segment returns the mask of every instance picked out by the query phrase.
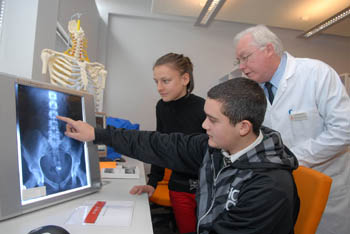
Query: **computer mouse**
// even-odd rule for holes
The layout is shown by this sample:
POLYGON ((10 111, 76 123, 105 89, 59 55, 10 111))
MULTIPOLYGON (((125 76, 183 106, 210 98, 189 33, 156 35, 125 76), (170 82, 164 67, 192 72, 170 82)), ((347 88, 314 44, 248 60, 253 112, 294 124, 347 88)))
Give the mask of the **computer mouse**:
POLYGON ((69 232, 65 229, 62 227, 54 225, 47 225, 36 228, 28 233, 29 234, 69 234, 69 232))

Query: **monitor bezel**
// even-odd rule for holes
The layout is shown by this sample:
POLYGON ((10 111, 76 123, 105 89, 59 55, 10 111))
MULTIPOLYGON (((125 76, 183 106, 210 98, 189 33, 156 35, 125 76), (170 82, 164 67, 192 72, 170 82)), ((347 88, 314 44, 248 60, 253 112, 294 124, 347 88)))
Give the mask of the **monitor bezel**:
POLYGON ((99 191, 101 187, 101 182, 97 149, 96 145, 91 142, 86 143, 86 148, 89 155, 87 164, 90 169, 90 180, 92 186, 56 197, 51 197, 47 199, 23 205, 21 202, 20 176, 18 164, 18 146, 16 126, 16 97, 15 90, 17 84, 52 90, 69 94, 81 96, 84 100, 85 117, 85 121, 95 127, 95 108, 93 95, 86 92, 74 90, 57 86, 47 83, 13 77, 8 75, 0 74, 0 84, 1 90, 0 94, 1 112, 0 110, 1 118, 0 125, 2 130, 0 134, 2 141, 0 145, 2 152, 0 158, 0 220, 6 219, 49 206, 56 204, 99 191))

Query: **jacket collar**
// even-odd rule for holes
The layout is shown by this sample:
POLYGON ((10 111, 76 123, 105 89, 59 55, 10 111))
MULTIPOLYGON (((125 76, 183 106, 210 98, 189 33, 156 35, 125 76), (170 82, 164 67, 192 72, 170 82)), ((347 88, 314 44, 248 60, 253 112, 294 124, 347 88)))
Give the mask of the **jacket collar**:
POLYGON ((231 163, 235 162, 239 157, 256 147, 257 145, 261 143, 263 139, 263 135, 261 131, 259 131, 259 135, 254 142, 247 147, 238 152, 235 153, 230 155, 227 151, 221 150, 222 153, 224 157, 229 159, 231 163))
POLYGON ((292 170, 298 168, 298 162, 296 158, 292 152, 283 144, 281 137, 279 133, 273 130, 266 127, 262 127, 261 131, 263 135, 263 140, 252 149, 240 156, 232 165, 233 167, 243 169, 252 168, 276 168, 287 169, 292 170))
POLYGON ((284 73, 281 79, 279 88, 281 88, 281 90, 283 93, 287 86, 287 80, 293 76, 295 72, 296 66, 296 64, 295 57, 294 57, 287 52, 285 52, 283 53, 287 55, 286 65, 284 73))
MULTIPOLYGON (((274 101, 273 106, 276 106, 278 103, 280 98, 279 97, 286 91, 288 83, 288 79, 289 79, 294 75, 296 68, 296 62, 295 57, 294 57, 287 52, 284 52, 284 55, 286 55, 286 65, 284 70, 284 74, 282 76, 280 81, 279 82, 277 92, 275 93, 275 97, 274 101)), ((268 101, 268 107, 266 108, 270 109, 271 107, 271 105, 268 101)))

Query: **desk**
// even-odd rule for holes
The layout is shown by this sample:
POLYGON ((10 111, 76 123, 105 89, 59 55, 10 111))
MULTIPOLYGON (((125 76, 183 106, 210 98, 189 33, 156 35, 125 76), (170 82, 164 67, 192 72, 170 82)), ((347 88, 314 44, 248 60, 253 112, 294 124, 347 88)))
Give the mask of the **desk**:
POLYGON ((138 195, 130 195, 129 190, 135 185, 146 184, 143 163, 125 156, 128 165, 137 165, 140 169, 140 179, 102 179, 103 186, 99 192, 95 193, 53 206, 42 209, 0 222, 0 232, 10 234, 26 234, 33 229, 45 225, 51 224, 61 226, 63 227, 72 234, 77 234, 81 233, 88 234, 107 234, 111 233, 116 234, 153 234, 148 198, 148 194, 138 195), (116 227, 94 226, 70 225, 64 224, 73 212, 75 208, 81 206, 86 200, 115 200, 134 201, 135 205, 134 206, 133 218, 130 227, 116 227))

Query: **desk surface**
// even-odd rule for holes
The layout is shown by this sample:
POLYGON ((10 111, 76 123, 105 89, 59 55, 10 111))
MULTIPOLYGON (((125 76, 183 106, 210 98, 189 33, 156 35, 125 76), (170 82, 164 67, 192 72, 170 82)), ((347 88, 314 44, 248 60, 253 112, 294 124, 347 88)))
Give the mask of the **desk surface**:
POLYGON ((88 234, 95 234, 100 233, 106 234, 110 233, 117 234, 122 234, 126 233, 131 234, 153 234, 148 198, 148 194, 138 195, 130 195, 129 190, 135 185, 145 184, 146 183, 143 164, 136 160, 130 158, 126 158, 128 165, 137 165, 140 169, 140 179, 102 179, 103 187, 99 192, 56 205, 39 210, 0 222, 0 230, 4 231, 9 234, 26 234, 33 229, 42 226, 51 224, 61 226, 63 227, 72 234, 77 234, 81 233, 88 234), (65 224, 68 219, 75 209, 83 204, 86 200, 102 200, 135 201, 134 209, 132 221, 129 227, 87 226, 65 224))

